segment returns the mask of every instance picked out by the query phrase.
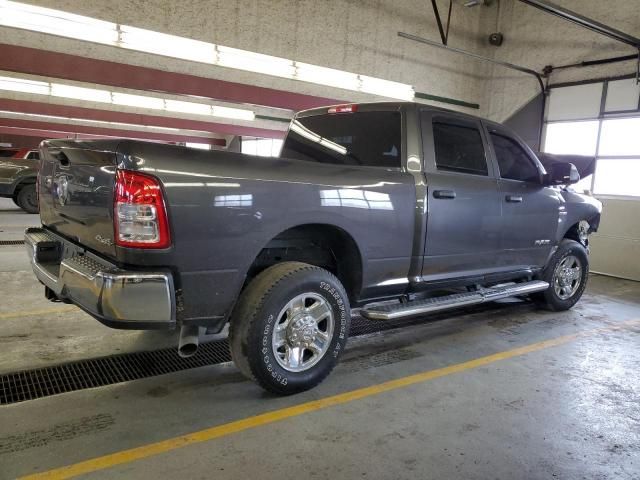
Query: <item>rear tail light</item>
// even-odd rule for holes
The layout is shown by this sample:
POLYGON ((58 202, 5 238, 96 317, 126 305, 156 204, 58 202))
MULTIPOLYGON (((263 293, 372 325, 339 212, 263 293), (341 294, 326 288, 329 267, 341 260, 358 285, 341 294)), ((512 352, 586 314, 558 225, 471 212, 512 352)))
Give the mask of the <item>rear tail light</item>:
POLYGON ((114 203, 114 223, 116 244, 125 247, 148 248, 166 248, 170 246, 171 242, 166 210, 161 187, 159 181, 154 177, 136 172, 124 170, 117 170, 114 203))

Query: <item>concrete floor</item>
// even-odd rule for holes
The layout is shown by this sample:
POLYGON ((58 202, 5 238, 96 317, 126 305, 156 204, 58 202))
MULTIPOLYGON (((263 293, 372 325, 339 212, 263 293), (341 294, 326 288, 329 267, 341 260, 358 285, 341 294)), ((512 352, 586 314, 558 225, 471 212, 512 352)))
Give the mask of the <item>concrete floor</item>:
MULTIPOLYGON (((357 400, 87 474, 91 478, 296 478, 464 479, 640 479, 640 324, 623 323, 640 319, 640 283, 592 275, 586 295, 572 311, 560 313, 543 312, 524 302, 473 313, 459 311, 441 320, 351 340, 341 364, 325 382, 312 391, 284 399, 268 395, 242 377, 232 364, 218 365, 0 407, 0 478, 12 478, 74 463, 337 394, 579 332, 590 332, 568 342, 357 400)), ((159 348, 177 343, 173 334, 117 331, 105 328, 72 306, 48 303, 28 267, 23 248, 0 247, 0 373, 123 352, 159 348)), ((9 211, 0 203, 0 229, 34 222, 38 217, 9 211)))

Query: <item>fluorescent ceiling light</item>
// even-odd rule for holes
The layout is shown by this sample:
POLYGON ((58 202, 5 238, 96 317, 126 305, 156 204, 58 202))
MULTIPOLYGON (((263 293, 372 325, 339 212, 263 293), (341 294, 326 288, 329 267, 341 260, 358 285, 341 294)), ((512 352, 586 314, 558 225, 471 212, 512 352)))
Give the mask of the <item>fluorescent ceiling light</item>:
POLYGON ((200 41, 178 36, 161 33, 129 26, 121 25, 120 30, 121 35, 118 45, 124 48, 188 60, 206 63, 214 63, 216 58, 216 49, 214 44, 200 41))
POLYGON ((361 91, 368 93, 411 101, 414 100, 415 92, 410 85, 400 83, 367 76, 360 75, 359 77, 361 84, 361 91))
POLYGON ((86 124, 121 129, 132 129, 140 131, 159 131, 158 133, 166 132, 168 133, 195 136, 206 138, 211 138, 211 132, 199 130, 185 129, 152 125, 147 125, 89 119, 30 113, 25 113, 9 111, 0 111, 0 117, 5 118, 23 118, 29 120, 46 121, 50 121, 58 123, 69 122, 72 124, 86 124))
POLYGON ((195 115, 206 117, 216 117, 248 121, 255 121, 255 114, 252 110, 220 106, 202 103, 182 101, 150 96, 117 92, 106 90, 81 87, 71 85, 30 80, 14 77, 0 76, 0 90, 41 95, 50 95, 56 97, 104 103, 132 107, 195 115))
POLYGON ((113 104, 125 106, 161 110, 165 109, 165 101, 161 98, 115 92, 112 92, 112 100, 113 104))
POLYGON ((190 102, 171 100, 165 100, 165 104, 168 111, 202 115, 211 115, 211 105, 190 102))
POLYGON ((98 20, 93 18, 69 13, 63 11, 35 6, 6 0, 1 0, 0 5, 0 25, 37 31, 72 38, 100 43, 113 44, 118 41, 118 31, 115 23, 98 20))
POLYGON ((227 107, 217 106, 212 106, 212 115, 215 116, 225 118, 234 118, 240 120, 245 120, 252 121, 255 119, 255 115, 253 111, 239 109, 227 107))
POLYGON ((414 100, 415 92, 411 85, 381 79, 249 51, 232 48, 192 39, 99 20, 62 11, 29 5, 7 0, 0 0, 0 25, 51 34, 143 52, 274 76, 332 87, 404 100, 414 100))
POLYGON ((11 77, 0 77, 0 90, 36 94, 49 95, 50 91, 50 84, 46 82, 36 81, 11 77))
POLYGON ((286 59, 223 46, 217 46, 217 59, 216 64, 223 67, 232 68, 286 78, 291 78, 295 73, 294 61, 286 59))
POLYGON ((357 91, 360 89, 360 83, 357 74, 347 72, 300 62, 295 62, 296 68, 296 73, 295 78, 299 80, 340 88, 357 91))
POLYGON ((106 103, 112 103, 111 92, 107 90, 103 90, 80 87, 69 85, 51 83, 51 95, 58 97, 106 103))

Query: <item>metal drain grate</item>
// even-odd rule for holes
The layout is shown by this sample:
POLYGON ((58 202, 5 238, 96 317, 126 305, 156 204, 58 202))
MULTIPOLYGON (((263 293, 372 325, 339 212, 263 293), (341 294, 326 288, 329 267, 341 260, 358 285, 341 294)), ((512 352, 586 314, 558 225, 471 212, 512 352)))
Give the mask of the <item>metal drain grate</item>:
POLYGON ((175 348, 170 348, 147 352, 139 352, 92 359, 44 368, 7 374, 0 376, 0 405, 20 402, 62 393, 102 386, 175 372, 188 369, 231 361, 227 340, 203 343, 194 357, 184 359, 179 357, 175 348))
POLYGON ((24 245, 24 240, 0 240, 0 246, 5 246, 20 245, 24 245))
MULTIPOLYGON (((180 358, 175 347, 153 351, 128 353, 113 356, 90 359, 43 368, 0 375, 0 406, 68 392, 103 386, 211 365, 232 361, 227 340, 218 340, 201 344, 196 354, 189 358, 180 358)), ((388 321, 371 321, 355 315, 352 320, 350 338, 446 318, 457 314, 449 312, 442 313, 429 315, 428 319, 421 317, 388 321)), ((501 307, 496 304, 484 304, 465 309, 465 315, 501 307)))

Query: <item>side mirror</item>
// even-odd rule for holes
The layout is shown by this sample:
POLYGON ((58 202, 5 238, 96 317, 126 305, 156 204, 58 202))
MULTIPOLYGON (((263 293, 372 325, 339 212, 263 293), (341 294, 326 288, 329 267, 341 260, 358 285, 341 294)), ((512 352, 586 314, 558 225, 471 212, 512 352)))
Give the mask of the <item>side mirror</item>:
POLYGON ((554 163, 549 167, 549 171, 546 176, 544 183, 548 185, 565 185, 574 184, 580 181, 580 175, 574 164, 570 163, 554 163))

